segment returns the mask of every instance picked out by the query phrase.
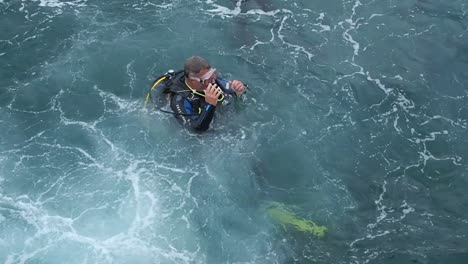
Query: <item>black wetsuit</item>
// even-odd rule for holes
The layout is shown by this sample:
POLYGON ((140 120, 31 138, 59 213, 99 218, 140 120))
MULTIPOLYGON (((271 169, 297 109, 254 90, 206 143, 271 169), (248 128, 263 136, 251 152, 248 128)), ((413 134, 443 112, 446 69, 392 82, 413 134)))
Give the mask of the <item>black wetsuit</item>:
MULTIPOLYGON (((207 103, 204 96, 197 94, 197 93, 204 94, 203 92, 197 91, 195 94, 185 83, 185 77, 183 76, 174 80, 170 88, 171 95, 170 100, 170 106, 178 119, 183 125, 192 129, 198 132, 206 131, 213 119, 217 105, 218 106, 227 104, 236 93, 232 90, 226 87, 227 81, 220 79, 216 79, 216 82, 223 91, 224 95, 224 99, 218 102, 216 107, 207 103)), ((219 98, 222 98, 221 94, 219 98)))

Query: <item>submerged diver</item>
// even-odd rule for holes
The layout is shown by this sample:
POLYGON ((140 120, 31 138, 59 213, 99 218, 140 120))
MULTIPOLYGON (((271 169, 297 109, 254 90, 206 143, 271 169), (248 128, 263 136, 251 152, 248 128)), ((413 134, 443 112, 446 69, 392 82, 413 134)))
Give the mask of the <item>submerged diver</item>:
POLYGON ((176 118, 185 126, 199 132, 206 131, 213 119, 216 108, 219 103, 223 105, 227 104, 230 98, 243 95, 246 87, 241 81, 237 80, 227 81, 217 77, 217 73, 216 69, 211 67, 207 60, 198 56, 192 56, 185 61, 183 72, 171 73, 167 74, 155 82, 150 93, 153 93, 153 89, 157 86, 159 82, 167 77, 168 83, 165 83, 165 87, 155 93, 167 93, 170 102, 170 106, 176 118))

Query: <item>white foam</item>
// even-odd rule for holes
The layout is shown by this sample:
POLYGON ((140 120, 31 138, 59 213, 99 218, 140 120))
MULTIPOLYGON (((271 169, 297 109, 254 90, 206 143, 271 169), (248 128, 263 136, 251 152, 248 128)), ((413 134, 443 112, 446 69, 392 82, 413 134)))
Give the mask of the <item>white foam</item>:
POLYGON ((407 214, 414 212, 415 212, 415 209, 407 204, 406 200, 404 200, 402 205, 399 207, 402 208, 402 213, 404 214, 400 217, 400 221, 401 220, 405 218, 407 214))
POLYGON ((389 88, 387 88, 384 84, 383 85, 379 79, 374 79, 370 76, 369 72, 366 72, 367 77, 367 81, 368 80, 373 82, 388 95, 389 93, 393 91, 393 89, 389 88))
POLYGON ((224 18, 225 17, 236 16, 240 14, 241 13, 241 9, 240 7, 242 3, 242 0, 238 0, 236 4, 236 7, 233 9, 232 10, 228 8, 217 4, 213 4, 214 9, 208 10, 207 11, 211 13, 214 13, 224 18))
MULTIPOLYGON (((441 161, 446 160, 450 160, 455 165, 459 166, 463 164, 461 164, 462 158, 458 156, 442 158, 435 157, 427 148, 426 143, 428 141, 435 141, 438 134, 439 135, 447 135, 450 133, 446 130, 443 130, 439 132, 433 132, 429 133, 430 137, 421 138, 417 138, 413 140, 409 139, 408 140, 412 142, 414 142, 418 144, 422 143, 423 149, 422 151, 418 151, 419 156, 423 166, 421 169, 422 173, 423 172, 426 165, 427 165, 427 161, 432 160, 441 161)), ((414 166, 409 166, 412 167, 416 167, 416 165, 412 165, 414 166)))
POLYGON ((374 201, 374 203, 376 206, 378 211, 380 211, 380 215, 376 218, 376 222, 371 224, 368 224, 367 227, 371 229, 375 228, 377 225, 379 223, 387 217, 386 206, 382 204, 383 202, 383 197, 386 192, 386 188, 387 182, 385 179, 383 186, 382 184, 382 193, 380 194, 378 199, 374 201))
POLYGON ((399 128, 398 128, 397 124, 398 125, 399 116, 397 114, 396 117, 394 121, 394 127, 397 132, 400 133, 403 131, 399 128))
MULTIPOLYGON (((97 91, 98 91, 100 96, 103 98, 103 102, 106 104, 109 101, 113 103, 118 105, 119 109, 120 110, 127 109, 131 109, 134 107, 133 106, 132 102, 123 99, 119 97, 112 93, 101 90, 97 85, 94 85, 93 88, 97 91)), ((128 67, 127 70, 128 72, 128 67)))
POLYGON ((344 39, 352 44, 354 52, 354 56, 355 55, 357 56, 359 53, 360 46, 358 42, 354 40, 350 34, 349 35, 348 30, 343 33, 343 37, 344 39))
POLYGON ((384 236, 390 233, 390 231, 386 230, 385 231, 374 235, 368 234, 366 237, 366 238, 371 239, 371 240, 381 236, 384 236))
POLYGON ((32 0, 39 3, 40 1, 39 6, 45 7, 58 8, 60 8, 59 9, 65 6, 83 6, 86 1, 84 0, 78 0, 65 2, 57 0, 32 0))
POLYGON ((40 2, 39 6, 55 7, 59 7, 59 8, 64 6, 65 5, 67 4, 62 2, 61 2, 57 0, 40 0, 40 2))
POLYGON ((309 60, 311 60, 312 57, 314 57, 314 55, 306 50, 304 47, 286 42, 284 39, 284 35, 281 34, 281 30, 283 30, 284 24, 288 16, 285 16, 282 20, 279 28, 277 33, 282 42, 288 46, 294 48, 295 51, 301 52, 306 54, 309 60))
POLYGON ((274 10, 266 11, 259 9, 251 9, 245 12, 246 13, 241 13, 241 8, 242 0, 239 0, 236 4, 236 5, 234 9, 230 9, 224 6, 223 6, 216 4, 213 4, 212 0, 206 3, 211 4, 215 8, 208 10, 207 11, 207 12, 212 13, 219 16, 223 18, 232 17, 240 15, 246 16, 249 15, 254 15, 273 16, 277 15, 279 13, 292 13, 291 11, 284 9, 278 9, 274 10))
POLYGON ((319 32, 331 31, 331 27, 327 25, 319 24, 315 24, 318 25, 323 29, 319 32))
POLYGON ((420 125, 424 125, 429 123, 431 120, 440 119, 441 119, 448 122, 453 126, 459 126, 465 129, 467 128, 466 124, 464 123, 457 122, 451 119, 438 115, 434 115, 433 117, 426 121, 420 124, 420 125))
POLYGON ((356 0, 354 5, 352 9, 352 13, 353 11, 352 15, 353 17, 356 13, 356 8, 362 5, 362 3, 358 0, 356 0))
POLYGON ((373 19, 375 17, 380 17, 385 15, 383 14, 372 14, 369 18, 369 20, 373 19))
POLYGON ((137 77, 137 75, 134 69, 134 65, 133 67, 135 61, 133 60, 127 64, 126 67, 126 72, 129 77, 130 77, 129 84, 130 90, 130 94, 133 94, 133 92, 135 89, 135 85, 137 77))
MULTIPOLYGON (((385 230, 384 232, 378 233, 374 235, 372 234, 367 234, 366 237, 360 238, 357 239, 351 242, 350 245, 351 249, 354 245, 354 244, 360 241, 366 240, 367 239, 372 240, 378 237, 384 236, 391 233, 389 232, 391 231, 385 230)), ((365 251, 368 252, 368 249, 365 251)))
POLYGON ((281 9, 273 10, 266 12, 260 9, 252 9, 248 11, 244 14, 251 15, 261 15, 270 16, 274 16, 279 13, 282 12, 287 13, 290 11, 288 10, 283 10, 285 9, 279 10, 281 9))
POLYGON ((325 15, 325 13, 320 13, 318 18, 315 20, 320 22, 315 24, 313 25, 318 26, 322 28, 320 31, 321 32, 330 31, 331 29, 331 27, 327 25, 323 25, 321 22, 322 22, 325 15))
POLYGON ((413 102, 405 97, 403 94, 399 93, 397 99, 397 104, 400 105, 401 108, 407 112, 411 109, 415 108, 415 106, 413 102))

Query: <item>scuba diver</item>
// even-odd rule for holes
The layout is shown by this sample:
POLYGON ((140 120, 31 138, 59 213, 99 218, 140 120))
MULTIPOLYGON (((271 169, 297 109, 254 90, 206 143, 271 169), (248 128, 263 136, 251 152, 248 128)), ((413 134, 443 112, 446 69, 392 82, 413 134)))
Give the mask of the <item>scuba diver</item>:
POLYGON ((219 104, 224 105, 228 104, 233 97, 239 97, 244 94, 246 87, 241 81, 237 80, 228 81, 220 78, 218 78, 216 69, 211 67, 207 60, 198 56, 193 56, 188 58, 185 62, 183 71, 174 72, 172 70, 157 79, 154 83, 146 98, 145 107, 150 97, 155 104, 156 108, 164 112, 173 114, 183 125, 197 132, 202 132, 208 129, 213 119, 216 108, 219 104), (167 99, 173 112, 164 110, 157 106, 162 104, 161 94, 167 94, 167 99))

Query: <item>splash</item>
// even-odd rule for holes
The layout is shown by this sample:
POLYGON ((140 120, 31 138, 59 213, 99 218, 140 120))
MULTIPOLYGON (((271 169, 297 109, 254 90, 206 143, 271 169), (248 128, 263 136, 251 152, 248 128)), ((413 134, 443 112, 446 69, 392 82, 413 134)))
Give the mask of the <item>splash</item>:
POLYGON ((287 225, 291 226, 297 230, 310 233, 317 237, 321 238, 324 237, 326 232, 327 232, 328 228, 324 226, 321 226, 312 221, 306 219, 300 218, 294 213, 284 204, 276 202, 270 202, 267 202, 265 207, 269 216, 273 219, 281 223, 285 230, 287 225))
POLYGON ((59 9, 68 5, 69 6, 84 6, 85 2, 84 0, 67 1, 51 0, 33 0, 36 2, 40 2, 39 5, 39 6, 44 7, 50 7, 59 8, 59 9))

